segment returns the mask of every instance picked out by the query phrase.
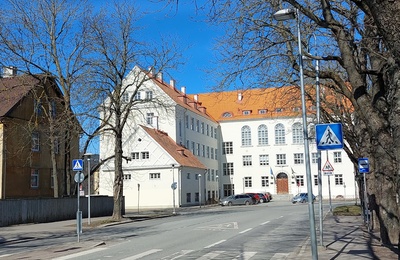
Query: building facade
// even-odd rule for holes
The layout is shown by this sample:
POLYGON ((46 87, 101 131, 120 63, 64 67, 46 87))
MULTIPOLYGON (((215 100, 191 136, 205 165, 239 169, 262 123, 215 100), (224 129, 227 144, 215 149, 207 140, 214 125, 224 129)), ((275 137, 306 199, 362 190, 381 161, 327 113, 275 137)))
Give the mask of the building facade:
MULTIPOLYGON (((135 98, 146 98, 148 102, 138 105, 137 109, 141 111, 140 116, 134 116, 124 135, 124 153, 132 159, 124 163, 124 191, 126 207, 171 207, 173 202, 171 193, 178 193, 177 206, 195 205, 199 203, 209 203, 227 195, 249 192, 267 192, 285 195, 289 198, 300 192, 307 192, 307 187, 301 114, 300 93, 296 88, 288 87, 273 89, 251 89, 244 91, 232 91, 187 95, 185 88, 177 89, 172 79, 168 85, 160 74, 154 75, 135 67, 127 78, 127 82, 133 82, 135 76, 142 73, 149 78, 138 91, 126 91, 137 94, 135 98), (168 136, 177 148, 168 151, 159 139, 149 136, 149 129, 153 129, 168 136), (196 163, 196 167, 187 168, 185 162, 177 160, 173 155, 181 150, 192 155, 196 163), (146 185, 155 178, 153 173, 157 173, 158 184, 146 185), (177 181, 177 188, 173 192, 172 185, 177 181), (163 197, 163 201, 155 200, 154 197, 163 197), (177 179, 171 179, 175 173, 177 179)), ((322 153, 322 164, 329 160, 335 170, 331 177, 322 177, 323 197, 328 198, 330 190, 332 197, 354 198, 356 191, 354 179, 353 166, 343 150, 335 150, 322 153)), ((100 172, 100 194, 112 195, 113 162, 109 161, 100 172)), ((315 141, 310 140, 310 158, 313 192, 316 196, 318 190, 317 152, 315 141)), ((107 158, 113 151, 109 138, 102 136, 100 144, 100 158, 107 158)), ((313 136, 315 108, 309 103, 310 136, 313 136)))

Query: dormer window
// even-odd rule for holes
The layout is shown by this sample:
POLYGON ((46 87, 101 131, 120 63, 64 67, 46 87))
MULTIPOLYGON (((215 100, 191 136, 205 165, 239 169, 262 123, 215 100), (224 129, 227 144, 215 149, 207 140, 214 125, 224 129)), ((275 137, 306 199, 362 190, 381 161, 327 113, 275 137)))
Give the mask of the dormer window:
POLYGON ((224 112, 226 113, 223 113, 222 117, 226 118, 231 117, 232 117, 232 113, 228 112, 224 112))
POLYGON ((293 110, 294 112, 298 112, 302 110, 301 109, 300 107, 294 107, 293 110))
POLYGON ((251 114, 251 110, 244 110, 243 113, 243 115, 250 115, 251 114))
POLYGON ((260 114, 266 114, 267 113, 267 109, 259 109, 258 112, 260 114))
POLYGON ((283 112, 283 108, 276 108, 276 110, 275 111, 279 113, 282 112, 283 112))

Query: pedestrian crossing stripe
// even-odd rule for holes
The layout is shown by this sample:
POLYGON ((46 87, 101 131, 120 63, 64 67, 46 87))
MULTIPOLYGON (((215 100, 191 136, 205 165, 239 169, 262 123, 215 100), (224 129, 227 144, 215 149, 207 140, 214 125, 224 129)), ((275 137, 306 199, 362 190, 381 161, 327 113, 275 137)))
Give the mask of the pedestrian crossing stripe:
POLYGON ((343 147, 342 126, 343 125, 335 123, 337 124, 324 124, 316 125, 317 148, 321 150, 325 150, 338 149, 344 148, 343 147))

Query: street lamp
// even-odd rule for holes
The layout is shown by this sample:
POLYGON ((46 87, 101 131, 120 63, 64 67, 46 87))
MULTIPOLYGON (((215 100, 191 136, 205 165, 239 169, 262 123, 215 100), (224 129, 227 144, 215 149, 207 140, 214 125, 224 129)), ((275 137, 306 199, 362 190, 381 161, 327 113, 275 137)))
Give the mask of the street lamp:
POLYGON ((199 184, 199 205, 201 209, 201 174, 198 174, 199 184))
POLYGON ((318 259, 317 244, 316 237, 315 220, 313 203, 312 182, 309 153, 308 133, 307 122, 306 110, 305 91, 304 85, 303 64, 301 37, 300 24, 299 13, 298 9, 284 9, 276 12, 273 16, 278 21, 285 21, 291 19, 295 19, 297 23, 297 32, 298 50, 300 77, 301 96, 302 106, 302 120, 303 126, 304 148, 305 156, 306 172, 307 182, 308 200, 308 204, 310 227, 310 233, 312 253, 313 259, 318 259))
POLYGON ((83 155, 86 157, 87 157, 88 164, 87 169, 88 173, 88 225, 92 224, 91 223, 90 218, 91 206, 90 202, 91 188, 90 176, 91 170, 91 163, 90 165, 91 156, 94 154, 90 153, 87 153, 83 155))

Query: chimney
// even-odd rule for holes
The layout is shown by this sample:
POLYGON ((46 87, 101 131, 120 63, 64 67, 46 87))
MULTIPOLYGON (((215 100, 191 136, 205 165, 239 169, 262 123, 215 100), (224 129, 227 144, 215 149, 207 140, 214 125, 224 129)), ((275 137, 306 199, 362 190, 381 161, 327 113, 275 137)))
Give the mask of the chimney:
POLYGON ((3 75, 1 75, 5 78, 9 78, 12 77, 17 76, 17 68, 14 66, 7 66, 3 67, 3 75))
POLYGON ((170 79, 170 86, 173 88, 175 88, 176 84, 176 81, 174 79, 170 79))
POLYGON ((238 92, 238 101, 241 101, 243 98, 243 96, 241 92, 238 92))
POLYGON ((149 68, 148 66, 148 70, 150 74, 154 75, 154 67, 150 66, 149 68))
POLYGON ((186 95, 186 87, 182 86, 181 88, 181 92, 185 95, 186 95))
POLYGON ((198 95, 196 93, 194 96, 194 101, 197 102, 198 102, 198 95))
POLYGON ((156 78, 157 76, 157 79, 161 82, 163 82, 163 73, 162 72, 158 72, 156 78))
POLYGON ((184 149, 178 149, 177 151, 182 155, 184 156, 185 154, 184 153, 184 149))

